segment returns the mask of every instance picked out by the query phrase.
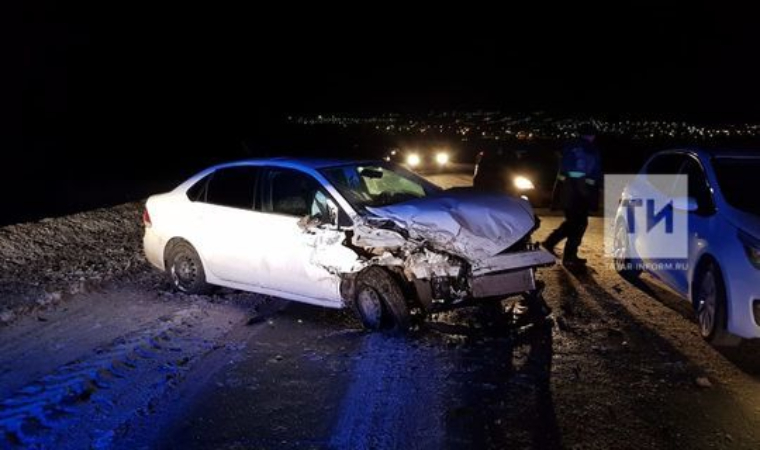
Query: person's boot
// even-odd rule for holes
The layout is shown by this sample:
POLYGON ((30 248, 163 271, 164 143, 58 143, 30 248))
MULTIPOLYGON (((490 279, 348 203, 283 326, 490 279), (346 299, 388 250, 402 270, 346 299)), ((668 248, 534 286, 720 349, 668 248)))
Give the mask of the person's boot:
POLYGON ((549 239, 542 241, 540 244, 543 248, 555 257, 559 257, 558 256, 555 249, 556 245, 556 243, 551 241, 549 239))
POLYGON ((578 257, 577 255, 573 256, 567 256, 563 258, 563 265, 570 266, 585 266, 587 263, 587 259, 578 257))

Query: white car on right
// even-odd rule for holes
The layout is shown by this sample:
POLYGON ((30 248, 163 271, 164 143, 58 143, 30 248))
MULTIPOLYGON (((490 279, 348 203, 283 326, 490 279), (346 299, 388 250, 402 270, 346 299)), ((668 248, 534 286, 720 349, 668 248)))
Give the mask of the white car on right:
POLYGON ((736 345, 744 338, 751 339, 760 338, 760 152, 692 149, 662 151, 654 154, 645 164, 639 175, 688 175, 688 198, 674 201, 673 208, 677 214, 688 214, 688 257, 684 264, 663 264, 640 257, 636 250, 646 248, 647 233, 629 234, 626 222, 626 200, 636 196, 635 187, 629 184, 623 192, 616 216, 613 250, 616 269, 625 277, 632 280, 644 270, 663 282, 693 304, 702 337, 714 345, 736 345))

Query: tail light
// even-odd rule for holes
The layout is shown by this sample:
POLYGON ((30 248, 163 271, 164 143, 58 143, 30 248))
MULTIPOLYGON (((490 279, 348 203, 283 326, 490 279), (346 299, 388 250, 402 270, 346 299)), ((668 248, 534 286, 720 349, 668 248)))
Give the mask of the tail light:
POLYGON ((145 227, 148 227, 152 226, 151 218, 147 208, 145 208, 142 215, 142 220, 145 227))

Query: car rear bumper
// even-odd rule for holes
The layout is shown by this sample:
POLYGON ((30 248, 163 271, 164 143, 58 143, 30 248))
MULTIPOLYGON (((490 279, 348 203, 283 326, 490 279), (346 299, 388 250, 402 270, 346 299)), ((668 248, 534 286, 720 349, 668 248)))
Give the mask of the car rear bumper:
POLYGON ((147 262, 161 270, 165 270, 164 251, 166 244, 166 240, 151 228, 147 227, 144 234, 143 243, 144 252, 147 262))

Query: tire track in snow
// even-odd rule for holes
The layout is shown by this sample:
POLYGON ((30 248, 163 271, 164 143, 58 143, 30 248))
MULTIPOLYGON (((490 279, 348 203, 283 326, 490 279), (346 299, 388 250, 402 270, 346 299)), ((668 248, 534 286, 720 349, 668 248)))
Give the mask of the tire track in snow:
POLYGON ((196 306, 192 306, 155 322, 149 327, 114 340, 110 345, 95 350, 92 356, 66 364, 0 401, 0 447, 37 448, 107 448, 120 427, 124 426, 135 415, 150 413, 154 400, 180 380, 193 361, 214 348, 213 340, 224 331, 219 327, 209 330, 198 326, 210 313, 196 306))
POLYGON ((362 357, 352 371, 352 380, 341 403, 339 417, 329 444, 329 448, 342 449, 399 449, 442 448, 445 437, 444 403, 445 369, 432 353, 430 348, 420 347, 414 340, 374 333, 366 337, 363 344, 362 357))

